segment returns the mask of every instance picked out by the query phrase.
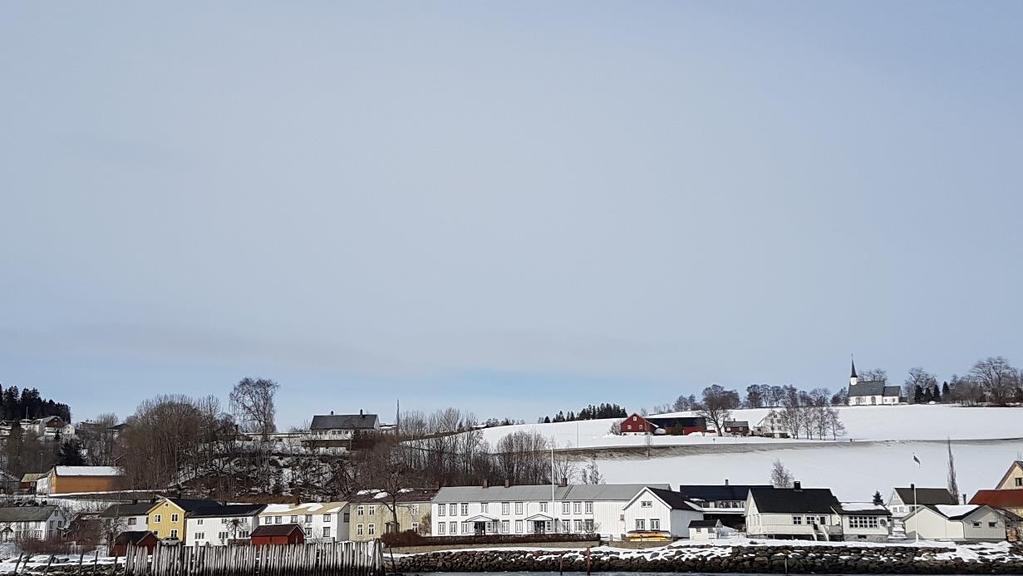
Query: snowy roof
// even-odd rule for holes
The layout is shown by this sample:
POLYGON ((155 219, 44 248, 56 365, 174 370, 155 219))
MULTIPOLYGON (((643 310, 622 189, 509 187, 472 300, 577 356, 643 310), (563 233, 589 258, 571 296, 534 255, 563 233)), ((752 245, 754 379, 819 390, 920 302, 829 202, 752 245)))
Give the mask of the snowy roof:
POLYGON ((871 514, 889 515, 890 511, 883 505, 875 504, 871 502, 843 502, 840 504, 842 513, 871 514))
POLYGON ((859 382, 854 385, 850 384, 848 395, 852 397, 859 396, 890 396, 897 397, 901 394, 901 390, 899 386, 886 386, 884 382, 880 381, 872 382, 869 381, 865 382, 859 382))
MULTIPOLYGON (((478 486, 445 487, 440 489, 433 500, 437 503, 460 502, 525 501, 550 501, 552 497, 552 486, 548 484, 532 485, 493 486, 485 488, 478 486)), ((555 487, 553 492, 554 500, 616 500, 627 501, 632 499, 639 491, 648 486, 644 484, 602 484, 588 485, 572 485, 555 487)), ((651 484, 651 488, 671 489, 667 484, 651 484)))
POLYGON ((54 471, 56 476, 68 477, 83 476, 105 477, 116 476, 121 476, 122 474, 120 469, 116 467, 106 466, 55 466, 54 471))
MULTIPOLYGON (((438 490, 417 488, 418 489, 402 489, 398 491, 396 502, 430 502, 437 493, 438 490)), ((350 497, 350 502, 357 503, 376 502, 383 501, 390 502, 391 498, 388 492, 381 490, 364 490, 358 492, 350 497)))
POLYGON ((934 509, 942 515, 949 519, 960 519, 970 514, 979 508, 981 506, 968 504, 966 505, 936 505, 932 507, 934 509))
POLYGON ((8 523, 11 522, 35 522, 46 521, 57 511, 57 507, 52 505, 45 506, 28 506, 8 507, 0 508, 0 522, 8 523))
POLYGON ((337 502, 315 503, 285 504, 270 504, 259 514, 263 516, 293 514, 328 514, 338 512, 346 506, 348 502, 339 501, 337 502))

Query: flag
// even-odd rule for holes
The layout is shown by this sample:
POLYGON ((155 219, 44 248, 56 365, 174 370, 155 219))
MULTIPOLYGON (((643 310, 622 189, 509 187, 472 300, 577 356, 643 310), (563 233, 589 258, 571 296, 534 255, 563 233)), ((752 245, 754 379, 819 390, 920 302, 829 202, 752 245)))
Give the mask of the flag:
POLYGON ((921 464, 921 462, 918 457, 914 454, 913 457, 914 462, 919 465, 921 464))

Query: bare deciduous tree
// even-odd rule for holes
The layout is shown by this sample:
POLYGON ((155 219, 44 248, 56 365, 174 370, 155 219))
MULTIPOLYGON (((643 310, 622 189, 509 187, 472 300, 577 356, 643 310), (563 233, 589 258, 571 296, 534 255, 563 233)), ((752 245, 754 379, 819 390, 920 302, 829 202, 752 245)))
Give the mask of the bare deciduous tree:
POLYGON ((978 361, 970 370, 970 379, 981 387, 988 402, 1002 406, 1006 405, 1017 397, 1020 386, 1020 372, 1015 368, 1003 357, 999 356, 978 361))
POLYGON ((246 377, 237 383, 230 394, 230 405, 237 421, 244 432, 256 433, 260 435, 262 440, 266 441, 271 433, 276 432, 274 395, 280 386, 274 381, 269 379, 254 379, 246 377))
POLYGON ((724 423, 731 417, 731 410, 737 408, 740 403, 738 394, 733 390, 727 390, 719 385, 715 384, 704 389, 702 393, 702 400, 697 408, 696 413, 713 423, 718 435, 723 435, 724 423))
POLYGON ((903 385, 903 395, 909 402, 913 402, 915 398, 915 391, 918 387, 923 390, 927 390, 937 386, 937 378, 920 367, 914 367, 909 370, 907 377, 903 385))
POLYGON ((772 463, 771 478, 771 483, 776 488, 791 488, 793 485, 793 476, 778 458, 772 463))

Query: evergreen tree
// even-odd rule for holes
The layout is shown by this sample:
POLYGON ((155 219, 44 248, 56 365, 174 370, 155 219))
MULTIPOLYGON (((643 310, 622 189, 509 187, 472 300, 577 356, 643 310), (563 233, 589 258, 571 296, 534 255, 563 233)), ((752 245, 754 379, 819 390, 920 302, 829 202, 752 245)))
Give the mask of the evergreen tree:
POLYGON ((881 495, 879 491, 875 491, 872 502, 875 505, 883 505, 883 500, 881 495))
POLYGON ((914 391, 914 403, 918 404, 924 402, 924 395, 923 390, 921 386, 917 385, 914 391))
POLYGON ((932 400, 936 402, 942 402, 942 394, 940 390, 936 384, 932 391, 932 400))
POLYGON ((950 389, 949 384, 946 380, 942 386, 942 390, 941 395, 944 402, 950 402, 952 399, 950 393, 950 389))
POLYGON ((86 464, 82 455, 82 444, 79 439, 72 437, 68 441, 60 443, 57 458, 58 465, 73 466, 80 466, 86 464))

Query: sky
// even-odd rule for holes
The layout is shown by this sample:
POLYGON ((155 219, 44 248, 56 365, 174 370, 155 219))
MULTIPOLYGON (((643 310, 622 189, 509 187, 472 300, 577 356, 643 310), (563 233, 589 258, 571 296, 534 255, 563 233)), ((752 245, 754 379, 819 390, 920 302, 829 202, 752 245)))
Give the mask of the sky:
POLYGON ((846 384, 851 353, 860 368, 884 368, 897 383, 916 365, 946 378, 985 356, 1001 355, 1023 365, 1023 254, 1021 173, 1023 150, 1023 5, 1018 2, 572 2, 244 2, 3 3, 0 7, 0 385, 38 388, 44 396, 70 403, 76 420, 111 411, 126 418, 142 400, 159 394, 226 395, 246 375, 278 381, 278 426, 298 425, 315 413, 372 411, 391 421, 396 405, 426 411, 454 405, 480 416, 526 419, 606 401, 639 410, 716 383, 742 389, 752 382, 838 389, 846 384))

